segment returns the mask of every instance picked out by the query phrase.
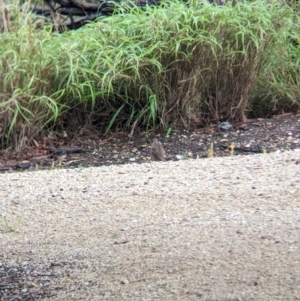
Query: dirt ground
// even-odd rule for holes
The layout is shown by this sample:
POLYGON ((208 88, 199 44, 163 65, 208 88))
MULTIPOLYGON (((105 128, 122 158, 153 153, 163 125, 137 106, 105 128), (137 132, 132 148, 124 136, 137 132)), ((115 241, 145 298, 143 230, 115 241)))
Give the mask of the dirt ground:
POLYGON ((300 115, 284 114, 271 119, 251 119, 239 124, 233 124, 229 130, 224 130, 217 124, 202 128, 195 128, 189 131, 171 131, 168 136, 166 132, 156 133, 136 133, 132 137, 127 133, 118 131, 112 132, 104 138, 98 133, 84 133, 71 139, 67 132, 60 133, 51 133, 51 137, 44 137, 37 141, 31 141, 23 151, 18 156, 8 151, 0 151, 0 172, 12 172, 16 171, 61 168, 89 167, 128 164, 144 163, 149 161, 149 149, 152 139, 155 135, 162 142, 166 152, 166 161, 174 161, 201 158, 207 158, 210 154, 214 157, 234 155, 248 155, 259 153, 289 150, 300 148, 300 115))
POLYGON ((116 165, 86 168, 43 170, 32 172, 6 173, 0 175, 0 299, 5 301, 12 300, 220 300, 245 300, 266 301, 287 300, 294 301, 300 298, 300 150, 287 152, 192 160, 116 165))

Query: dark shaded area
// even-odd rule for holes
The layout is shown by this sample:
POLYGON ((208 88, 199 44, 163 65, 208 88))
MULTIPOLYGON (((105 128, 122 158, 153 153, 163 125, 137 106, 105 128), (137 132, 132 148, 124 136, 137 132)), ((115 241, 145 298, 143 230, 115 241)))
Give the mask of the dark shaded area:
POLYGON ((80 135, 71 139, 67 137, 66 133, 58 134, 54 140, 47 140, 43 139, 32 146, 28 146, 21 154, 15 155, 9 152, 4 152, 0 164, 0 171, 6 172, 61 168, 77 168, 108 165, 142 163, 150 162, 150 148, 153 137, 157 137, 162 144, 166 153, 165 160, 169 161, 237 155, 247 155, 297 149, 300 149, 300 115, 289 114, 278 115, 272 119, 253 119, 240 123, 232 124, 228 123, 229 127, 223 127, 218 124, 203 128, 195 126, 193 130, 183 130, 171 132, 167 137, 166 132, 154 133, 141 132, 131 137, 129 133, 118 131, 110 132, 105 138, 99 133, 84 132, 80 135))
MULTIPOLYGON (((56 290, 53 290, 53 286, 56 280, 60 278, 58 273, 55 272, 54 267, 51 263, 42 263, 34 264, 28 261, 19 264, 12 264, 4 262, 0 264, 0 300, 5 301, 25 301, 40 300, 44 298, 54 296, 56 290)), ((58 287, 57 287, 54 289, 63 289, 58 287)))
MULTIPOLYGON (((45 0, 46 6, 36 5, 31 5, 31 11, 38 15, 43 15, 52 24, 54 28, 60 32, 67 30, 75 30, 90 22, 95 20, 100 17, 106 17, 119 12, 120 5, 120 1, 112 1, 100 0, 95 3, 87 3, 74 0, 45 0)), ((145 7, 146 5, 153 6, 158 5, 160 1, 158 0, 138 0, 134 1, 129 1, 125 4, 128 8, 136 6, 139 7, 145 7)))

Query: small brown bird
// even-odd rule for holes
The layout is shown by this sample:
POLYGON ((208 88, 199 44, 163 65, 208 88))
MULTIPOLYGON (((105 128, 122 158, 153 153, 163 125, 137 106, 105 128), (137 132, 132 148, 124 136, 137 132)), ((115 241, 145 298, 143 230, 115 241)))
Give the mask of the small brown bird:
POLYGON ((151 145, 151 149, 150 153, 151 155, 151 159, 155 161, 163 161, 165 156, 165 151, 163 147, 155 137, 151 145))

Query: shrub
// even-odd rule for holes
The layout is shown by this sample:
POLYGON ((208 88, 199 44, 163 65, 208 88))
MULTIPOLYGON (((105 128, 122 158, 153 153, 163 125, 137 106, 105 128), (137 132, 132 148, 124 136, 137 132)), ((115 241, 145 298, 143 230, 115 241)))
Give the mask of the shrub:
POLYGON ((0 62, 2 71, 0 75, 0 116, 2 148, 12 146, 14 150, 20 150, 28 141, 49 129, 68 129, 69 134, 78 132, 83 126, 96 126, 107 131, 117 122, 125 128, 163 126, 189 126, 192 120, 202 118, 209 121, 224 119, 241 119, 247 108, 257 106, 257 99, 263 88, 269 86, 280 101, 288 101, 298 93, 299 74, 290 59, 291 55, 286 53, 289 46, 287 38, 293 27, 299 28, 299 21, 295 16, 292 8, 287 5, 262 1, 238 4, 233 8, 230 2, 221 7, 190 0, 189 5, 181 2, 172 2, 160 7, 148 7, 144 10, 128 7, 128 13, 117 15, 91 23, 76 31, 58 35, 46 27, 41 28, 41 20, 36 20, 24 9, 20 12, 16 7, 10 8, 16 16, 0 36, 0 62), (263 86, 264 78, 271 74, 273 79, 263 86), (281 72, 277 72, 275 57, 280 61, 281 72), (278 58, 278 54, 283 52, 287 55, 278 58), (281 93, 283 91, 289 91, 290 95, 281 93), (280 91, 279 82, 284 86, 280 91))

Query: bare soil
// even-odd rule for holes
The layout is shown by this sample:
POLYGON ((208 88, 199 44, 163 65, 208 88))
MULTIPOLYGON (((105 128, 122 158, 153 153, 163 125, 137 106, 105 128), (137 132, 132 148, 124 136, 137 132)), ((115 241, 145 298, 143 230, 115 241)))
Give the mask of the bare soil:
POLYGON ((206 158, 210 155, 214 157, 233 155, 249 155, 257 153, 270 153, 278 150, 282 151, 300 148, 300 115, 284 114, 271 119, 251 119, 239 124, 232 124, 231 129, 224 131, 220 130, 217 124, 202 128, 195 128, 189 131, 185 130, 171 131, 168 136, 164 133, 138 133, 131 137, 128 133, 118 131, 112 132, 104 138, 98 133, 93 134, 89 132, 69 139, 68 133, 52 133, 51 137, 44 137, 37 141, 32 142, 18 155, 5 151, 0 152, 0 172, 6 172, 43 169, 105 166, 112 165, 144 163, 149 161, 150 155, 149 149, 153 137, 157 137, 166 149, 166 161, 176 161, 186 159, 206 158), (69 152, 63 150, 73 150, 74 153, 69 152), (59 151, 50 151, 54 149, 59 151))

